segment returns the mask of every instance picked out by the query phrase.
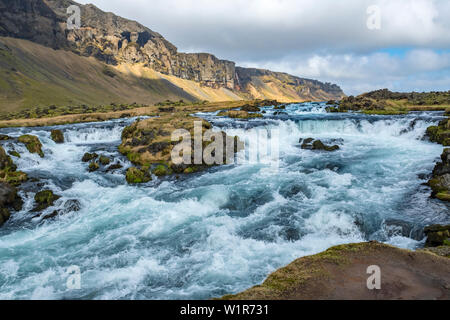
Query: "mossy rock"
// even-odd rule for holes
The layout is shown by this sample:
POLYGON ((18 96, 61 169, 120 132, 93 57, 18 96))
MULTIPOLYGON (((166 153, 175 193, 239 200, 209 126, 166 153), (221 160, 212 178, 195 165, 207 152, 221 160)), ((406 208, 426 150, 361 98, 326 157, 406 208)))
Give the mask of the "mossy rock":
POLYGON ((18 142, 25 144, 25 145, 27 149, 30 153, 34 153, 38 154, 42 159, 44 156, 44 154, 42 150, 42 144, 37 136, 29 135, 23 135, 18 138, 18 142))
POLYGON ((10 155, 18 158, 21 158, 20 154, 16 151, 14 150, 12 150, 8 152, 10 155))
POLYGON ((15 171, 16 169, 16 167, 12 160, 10 156, 8 156, 6 152, 2 146, 0 146, 0 170, 15 171))
POLYGON ((8 136, 9 135, 0 134, 0 141, 10 140, 12 138, 8 136))
POLYGON ((123 168, 123 167, 120 163, 116 163, 111 165, 107 168, 106 167, 106 172, 109 172, 117 170, 123 168))
POLYGON ((60 196, 56 195, 50 190, 44 190, 37 193, 34 198, 36 205, 33 211, 41 211, 46 209, 54 205, 54 202, 60 198, 60 196))
POLYGON ((111 163, 111 159, 109 157, 102 155, 101 155, 99 159, 100 164, 102 164, 104 166, 109 165, 111 163))
POLYGON ((0 208, 0 226, 1 226, 9 219, 11 215, 9 210, 5 208, 0 208))
POLYGON ((51 133, 51 138, 54 142, 59 143, 64 143, 64 135, 62 131, 60 130, 52 130, 51 133))
POLYGON ((159 165, 154 168, 152 172, 152 173, 159 177, 168 175, 172 174, 172 171, 164 165, 159 165))
POLYGON ((94 172, 97 171, 100 167, 98 163, 96 161, 92 161, 92 163, 91 161, 88 167, 88 171, 90 172, 94 172))
POLYGON ((98 155, 99 154, 93 153, 85 153, 82 158, 82 162, 87 162, 97 159, 98 155))
POLYGON ((145 183, 151 181, 152 179, 148 169, 145 168, 141 169, 135 167, 131 167, 127 169, 126 174, 126 181, 130 184, 134 184, 145 183))
POLYGON ((444 245, 448 245, 450 242, 450 225, 433 225, 425 228, 424 231, 427 237, 426 246, 429 247, 436 247, 444 245))
POLYGON ((231 110, 229 111, 223 111, 218 113, 217 116, 222 116, 231 118, 236 119, 244 119, 261 118, 264 116, 263 115, 259 113, 250 113, 246 111, 240 110, 231 110))

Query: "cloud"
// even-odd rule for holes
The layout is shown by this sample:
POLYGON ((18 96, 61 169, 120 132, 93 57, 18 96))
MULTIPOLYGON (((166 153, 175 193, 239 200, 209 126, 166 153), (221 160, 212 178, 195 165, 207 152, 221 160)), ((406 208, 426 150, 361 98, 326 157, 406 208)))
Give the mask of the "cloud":
POLYGON ((100 8, 137 21, 160 33, 178 47, 180 51, 213 53, 220 58, 236 61, 239 65, 261 67, 270 66, 277 71, 285 71, 301 76, 336 82, 351 92, 379 85, 401 88, 429 88, 434 72, 445 87, 450 88, 450 82, 445 82, 449 77, 441 73, 442 69, 448 70, 447 52, 450 47, 450 2, 446 0, 234 0, 221 1, 203 0, 87 0, 80 3, 92 2, 100 8), (367 7, 377 5, 381 13, 381 29, 369 30, 367 26, 367 7), (399 56, 388 51, 394 48, 404 48, 405 53, 399 56))

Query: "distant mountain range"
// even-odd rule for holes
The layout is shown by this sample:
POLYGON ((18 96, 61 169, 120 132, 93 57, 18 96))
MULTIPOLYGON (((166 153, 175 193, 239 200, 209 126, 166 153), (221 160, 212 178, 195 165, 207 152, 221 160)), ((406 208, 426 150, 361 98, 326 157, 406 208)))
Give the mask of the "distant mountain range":
POLYGON ((0 72, 4 80, 0 80, 0 102, 6 110, 53 104, 97 104, 114 102, 127 103, 154 103, 168 99, 201 100, 218 101, 263 98, 289 102, 311 100, 335 100, 343 97, 344 93, 337 85, 266 70, 236 67, 234 62, 219 59, 209 53, 182 53, 161 35, 136 22, 100 10, 93 5, 82 5, 70 0, 0 0, 0 72), (81 29, 67 30, 67 9, 71 4, 81 7, 81 29))

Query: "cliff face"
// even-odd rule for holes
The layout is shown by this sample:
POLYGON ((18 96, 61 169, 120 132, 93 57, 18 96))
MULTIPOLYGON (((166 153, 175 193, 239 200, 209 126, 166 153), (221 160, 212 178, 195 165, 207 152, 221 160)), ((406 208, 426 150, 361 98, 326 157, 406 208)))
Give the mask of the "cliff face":
POLYGON ((158 33, 138 23, 101 10, 92 5, 82 5, 70 0, 0 0, 0 36, 4 36, 27 39, 53 48, 70 49, 80 55, 95 58, 109 65, 134 65, 139 64, 152 69, 162 74, 196 82, 203 86, 217 89, 226 88, 245 98, 275 98, 282 101, 320 100, 338 99, 344 95, 341 89, 335 85, 324 84, 317 81, 304 79, 280 73, 254 69, 236 68, 234 62, 219 59, 209 53, 179 53, 177 48, 158 33), (78 5, 81 10, 81 29, 67 30, 67 8, 71 5, 78 5))

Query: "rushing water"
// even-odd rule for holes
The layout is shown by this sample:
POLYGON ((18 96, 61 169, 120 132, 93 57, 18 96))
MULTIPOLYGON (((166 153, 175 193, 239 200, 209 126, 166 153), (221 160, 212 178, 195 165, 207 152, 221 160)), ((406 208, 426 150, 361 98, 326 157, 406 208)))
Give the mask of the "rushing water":
POLYGON ((0 299, 206 299, 240 291, 263 281, 269 273, 301 256, 317 253, 333 245, 374 239, 401 247, 415 249, 423 244, 422 227, 429 224, 450 222, 449 210, 445 204, 429 198, 430 190, 423 185, 442 151, 442 146, 422 140, 426 127, 440 120, 438 113, 416 113, 405 116, 368 116, 357 114, 326 114, 323 104, 289 105, 285 115, 275 115, 269 107, 263 119, 244 121, 225 119, 209 114, 200 114, 228 133, 251 139, 253 130, 278 129, 280 138, 280 161, 278 170, 266 164, 229 165, 177 179, 157 179, 145 185, 131 186, 124 183, 124 171, 129 164, 117 151, 122 128, 134 120, 116 120, 102 123, 59 126, 64 132, 67 143, 58 145, 50 139, 50 128, 2 129, 1 133, 17 136, 26 133, 38 135, 44 145, 45 159, 29 154, 23 146, 9 142, 3 144, 7 150, 16 149, 23 157, 15 160, 19 168, 40 181, 26 184, 21 194, 25 200, 24 208, 0 228, 0 299), (67 200, 78 199, 83 207, 80 211, 66 214, 50 220, 42 220, 31 213, 35 188, 49 188, 63 197, 56 202, 56 207, 63 207, 67 200), (80 159, 88 150, 110 156, 124 165, 123 169, 113 173, 98 172, 90 173, 80 159), (329 153, 301 150, 297 140, 308 137, 343 140, 340 151, 329 153), (75 265, 81 269, 81 290, 69 290, 66 285, 68 268, 75 265))

